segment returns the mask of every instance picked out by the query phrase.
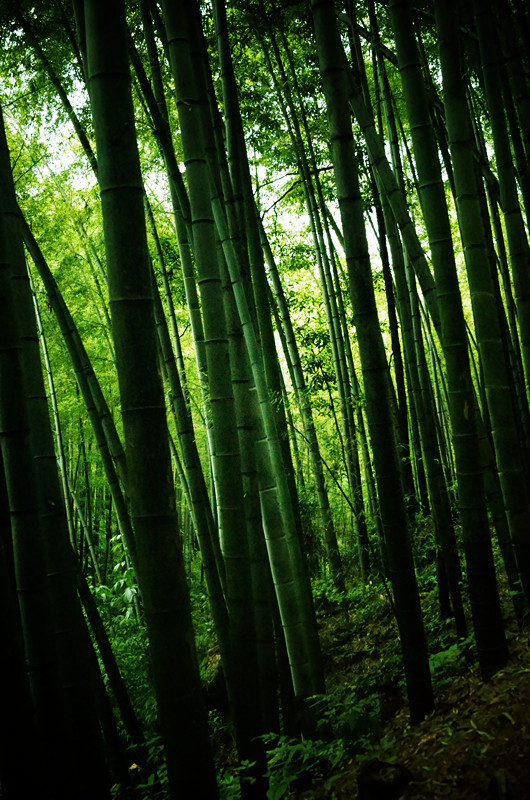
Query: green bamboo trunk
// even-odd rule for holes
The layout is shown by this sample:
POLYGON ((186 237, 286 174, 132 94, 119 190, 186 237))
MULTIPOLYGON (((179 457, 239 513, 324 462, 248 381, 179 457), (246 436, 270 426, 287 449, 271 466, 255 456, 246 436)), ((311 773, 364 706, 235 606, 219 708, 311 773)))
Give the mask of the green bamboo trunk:
POLYGON ((389 376, 376 307, 359 189, 351 123, 347 101, 347 86, 343 63, 344 56, 333 4, 330 0, 313 0, 312 7, 321 75, 325 94, 334 170, 343 230, 352 304, 362 366, 368 423, 373 452, 384 536, 395 600, 397 621, 400 632, 411 718, 417 722, 432 710, 433 700, 426 645, 400 477, 390 404, 389 376))
POLYGON ((484 94, 490 119, 502 210, 504 219, 517 312, 517 316, 527 391, 528 396, 530 383, 530 247, 525 229, 518 197, 511 148, 506 123, 500 73, 500 53, 491 12, 486 5, 474 1, 473 5, 480 48, 480 54, 484 85, 484 94))
POLYGON ((96 138, 112 320, 123 419, 131 512, 137 547, 138 578, 146 616, 158 709, 167 760, 170 792, 176 798, 180 793, 214 797, 218 796, 195 649, 188 591, 175 513, 164 396, 157 365, 157 349, 144 214, 143 191, 137 147, 127 53, 124 4, 117 0, 105 5, 89 1, 85 3, 85 16, 90 94, 96 138))
POLYGON ((510 390, 495 296, 489 270, 484 267, 491 261, 492 255, 487 246, 483 228, 472 146, 472 133, 461 77, 461 63, 456 28, 450 2, 436 3, 436 14, 448 135, 454 172, 458 218, 465 257, 478 346, 480 354, 496 460, 510 531, 526 596, 530 598, 530 510, 521 450, 513 412, 513 400, 510 390))
POLYGON ((467 338, 454 256, 451 232, 437 149, 429 116, 419 56, 413 31, 410 4, 401 0, 391 0, 390 9, 404 94, 410 126, 419 184, 423 215, 428 233, 436 282, 441 323, 441 339, 445 357, 454 450, 457 468, 459 501, 473 619, 482 672, 487 678, 506 663, 507 651, 491 546, 475 418, 475 403, 467 349, 467 338))

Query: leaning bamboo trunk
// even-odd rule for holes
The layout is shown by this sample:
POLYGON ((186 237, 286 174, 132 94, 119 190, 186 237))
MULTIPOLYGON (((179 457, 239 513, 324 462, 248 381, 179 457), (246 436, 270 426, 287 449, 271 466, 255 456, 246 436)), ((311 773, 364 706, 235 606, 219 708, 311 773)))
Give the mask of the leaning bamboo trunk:
POLYGON ((385 542, 395 599, 397 622, 399 626, 411 716, 417 722, 432 710, 433 700, 424 630, 414 569, 390 406, 389 375, 375 302, 358 179, 358 169, 354 152, 352 128, 348 109, 346 76, 343 66, 344 55, 332 0, 312 0, 312 8, 320 67, 327 109, 335 177, 343 230, 352 304, 363 373, 367 415, 374 457, 385 542))
POLYGON ((526 596, 530 599, 530 508, 521 450, 513 411, 514 407, 508 380, 508 366, 505 362, 499 320, 490 270, 485 268, 493 255, 487 248, 477 187, 471 127, 460 73, 461 63, 456 28, 449 0, 435 4, 448 135, 453 165, 456 191, 456 203, 469 283, 478 346, 480 354, 497 467, 511 535, 526 596))
POLYGON ((390 11, 417 168, 423 214, 429 238, 436 283, 441 321, 441 339, 445 357, 455 460, 457 465, 459 500, 473 619, 481 668, 484 676, 489 677, 506 663, 507 652, 493 560, 485 499, 475 416, 475 402, 467 349, 467 337, 453 249, 451 232, 436 143, 429 117, 429 110, 412 22, 410 4, 402 0, 390 0, 390 11))
POLYGON ((124 4, 119 0, 104 4, 89 0, 84 3, 90 95, 95 128, 112 321, 123 419, 131 512, 137 548, 138 578, 146 616, 158 709, 167 760, 170 795, 217 797, 217 790, 195 648, 188 591, 175 510, 164 396, 157 365, 157 346, 146 238, 142 183, 137 147, 127 51, 124 4))

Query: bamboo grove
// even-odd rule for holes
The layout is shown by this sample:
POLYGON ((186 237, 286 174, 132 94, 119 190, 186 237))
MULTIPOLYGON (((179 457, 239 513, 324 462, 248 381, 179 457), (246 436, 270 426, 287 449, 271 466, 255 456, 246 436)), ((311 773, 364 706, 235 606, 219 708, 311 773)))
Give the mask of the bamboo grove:
POLYGON ((523 621, 530 596, 530 112, 529 15, 524 1, 384 0, 305 1, 80 0, 39 3, 2 1, 2 41, 0 159, 0 579, 6 686, 0 755, 2 797, 109 798, 111 785, 130 785, 126 746, 141 760, 146 731, 117 657, 108 600, 113 581, 132 621, 148 633, 149 663, 170 797, 218 797, 190 595, 202 585, 226 683, 238 757, 254 778, 241 784, 243 797, 266 798, 266 733, 310 734, 316 723, 309 699, 326 692, 312 591, 315 580, 328 581, 341 593, 357 582, 385 581, 399 636, 411 721, 419 722, 434 709, 428 648, 417 582, 415 533, 418 519, 432 520, 440 620, 452 619, 456 638, 472 637, 483 679, 491 678, 509 659, 498 585, 500 562, 517 619, 523 621))

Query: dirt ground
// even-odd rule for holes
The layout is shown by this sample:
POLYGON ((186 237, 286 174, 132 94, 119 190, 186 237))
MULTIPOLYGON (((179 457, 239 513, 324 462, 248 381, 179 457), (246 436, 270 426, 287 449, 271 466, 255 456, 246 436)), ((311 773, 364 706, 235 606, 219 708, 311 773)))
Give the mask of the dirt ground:
MULTIPOLYGON (((510 659, 506 667, 486 683, 482 682, 476 662, 468 666, 459 661, 458 668, 452 669, 451 658, 457 651, 454 645, 438 658, 439 668, 435 677, 436 710, 421 723, 411 727, 402 689, 385 683, 379 688, 381 735, 361 752, 354 754, 335 772, 297 794, 297 800, 356 800, 388 799, 431 800, 448 797, 457 800, 530 800, 530 622, 519 632, 513 623, 508 631, 510 659), (367 787, 358 792, 358 776, 368 776, 367 787)), ((359 621, 355 612, 346 615, 343 609, 329 607, 318 614, 329 685, 355 685, 361 675, 382 673, 390 642, 395 636, 386 600, 381 594, 376 601, 380 607, 375 617, 372 597, 370 610, 359 621)))

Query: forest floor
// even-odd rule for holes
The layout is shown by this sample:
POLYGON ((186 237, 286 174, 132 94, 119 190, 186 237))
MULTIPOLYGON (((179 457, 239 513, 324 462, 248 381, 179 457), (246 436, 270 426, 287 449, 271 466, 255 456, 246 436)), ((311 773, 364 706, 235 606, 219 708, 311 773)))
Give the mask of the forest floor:
MULTIPOLYGON (((452 621, 440 618, 429 523, 419 524, 417 548, 427 554, 417 573, 429 653, 436 709, 422 722, 411 726, 404 682, 400 643, 388 592, 379 582, 366 586, 358 584, 341 595, 326 581, 316 581, 313 587, 326 679, 327 694, 314 699, 317 727, 311 739, 268 736, 268 800, 488 800, 530 800, 530 616, 519 629, 502 569, 498 566, 498 580, 510 656, 507 665, 487 682, 482 681, 471 638, 457 640, 452 621)), ((216 729, 221 738, 214 742, 221 779, 222 800, 230 800, 239 795, 233 738, 226 738, 227 726, 223 723, 216 729)))
MULTIPOLYGON (((322 744, 322 758, 306 758, 307 778, 292 796, 299 800, 371 800, 386 799, 434 800, 441 798, 468 800, 530 800, 530 620, 520 631, 513 621, 507 592, 502 589, 510 656, 507 666, 486 683, 482 681, 476 661, 472 660, 469 642, 462 644, 455 641, 450 622, 431 621, 429 636, 435 700, 435 711, 421 723, 411 726, 400 672, 398 639, 388 600, 380 589, 367 588, 359 601, 338 604, 317 598, 318 616, 329 693, 337 692, 338 704, 328 712, 334 736, 341 736, 344 749, 340 763, 333 768, 333 759, 322 744)), ((423 594, 425 619, 434 620, 437 614, 435 592, 432 585, 423 594)), ((301 783, 299 779, 289 784, 291 790, 301 783)))

